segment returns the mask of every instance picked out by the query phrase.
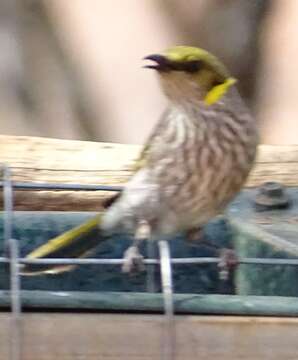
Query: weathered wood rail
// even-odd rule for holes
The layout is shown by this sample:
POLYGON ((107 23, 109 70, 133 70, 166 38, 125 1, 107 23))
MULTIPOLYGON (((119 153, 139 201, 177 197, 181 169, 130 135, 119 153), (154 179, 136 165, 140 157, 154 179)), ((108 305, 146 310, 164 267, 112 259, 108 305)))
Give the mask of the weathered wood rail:
MULTIPOLYGON (((22 322, 23 336, 22 360, 93 360, 97 359, 120 360, 158 360, 163 358, 164 342, 164 319, 162 315, 110 314, 102 314, 24 313, 22 322)), ((176 316, 175 321, 176 338, 175 355, 175 360, 191 360, 196 359, 209 360, 262 360, 266 359, 275 360, 286 360, 297 359, 297 339, 298 319, 292 318, 279 318, 220 316, 176 316)), ((9 349, 10 335, 9 331, 10 319, 9 314, 3 312, 0 316, 0 360, 9 359, 9 349)))
MULTIPOLYGON (((126 182, 131 173, 133 164, 140 150, 140 146, 118 144, 63 140, 44 138, 1 135, 0 140, 0 163, 4 163, 10 166, 13 172, 12 179, 16 181, 37 182, 96 184, 118 185, 126 182)), ((260 145, 256 164, 245 186, 252 187, 257 186, 266 181, 278 181, 289 186, 294 186, 298 184, 298 145, 286 146, 276 146, 260 145)), ((99 210, 101 200, 107 196, 107 192, 43 191, 22 191, 15 191, 15 209, 22 210, 57 210, 88 211, 99 210)))

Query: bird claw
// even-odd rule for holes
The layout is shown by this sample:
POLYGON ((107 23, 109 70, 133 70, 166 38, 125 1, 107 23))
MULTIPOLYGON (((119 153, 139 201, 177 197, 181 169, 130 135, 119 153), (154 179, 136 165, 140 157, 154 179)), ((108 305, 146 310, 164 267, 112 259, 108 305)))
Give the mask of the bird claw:
POLYGON ((225 248, 226 249, 221 249, 219 254, 220 260, 218 264, 219 272, 219 276, 221 280, 226 281, 228 280, 230 272, 235 270, 239 263, 237 255, 234 250, 225 248))
POLYGON ((122 268, 122 272, 127 273, 137 272, 141 272, 145 270, 144 261, 143 262, 144 259, 142 255, 141 255, 137 246, 131 246, 125 251, 124 256, 124 262, 122 268))

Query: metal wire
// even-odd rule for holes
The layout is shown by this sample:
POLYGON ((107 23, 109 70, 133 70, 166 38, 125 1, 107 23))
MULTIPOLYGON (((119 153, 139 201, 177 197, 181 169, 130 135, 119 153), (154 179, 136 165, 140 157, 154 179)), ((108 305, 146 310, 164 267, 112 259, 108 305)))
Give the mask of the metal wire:
MULTIPOLYGON (((78 259, 70 258, 47 258, 37 259, 19 258, 18 261, 19 264, 54 265, 122 265, 124 262, 124 260, 119 258, 113 259, 85 258, 78 259)), ((280 265, 287 266, 298 266, 298 259, 260 258, 240 258, 236 261, 240 264, 245 264, 250 265, 252 264, 260 266, 280 265)), ((178 265, 195 264, 199 265, 210 264, 215 264, 219 263, 221 259, 216 257, 195 257, 191 258, 171 258, 170 260, 171 264, 178 265)), ((157 259, 144 259, 143 261, 145 265, 159 265, 161 260, 157 259)), ((6 257, 0 257, 0 263, 9 263, 10 259, 6 257)))
MULTIPOLYGON (((121 186, 99 185, 91 184, 71 184, 49 183, 38 183, 18 182, 14 182, 13 185, 14 188, 20 190, 33 190, 31 189, 40 190, 60 190, 83 191, 112 191, 119 192, 124 188, 121 186)), ((2 186, 5 190, 5 181, 0 181, 0 189, 2 186)))
MULTIPOLYGON (((11 304, 12 311, 11 324, 11 333, 10 356, 10 360, 21 360, 21 306, 20 291, 21 287, 19 269, 19 264, 44 265, 123 265, 124 259, 106 259, 88 258, 84 259, 62 258, 55 258, 33 259, 19 258, 19 252, 18 241, 12 238, 13 212, 13 189, 26 190, 46 190, 97 191, 122 191, 122 186, 71 184, 45 183, 11 182, 11 176, 9 167, 3 165, 3 181, 0 181, 0 188, 3 187, 4 207, 4 238, 9 254, 5 257, 0 257, 0 263, 9 264, 10 268, 11 304)), ((221 258, 213 257, 171 258, 167 241, 159 241, 158 245, 160 255, 160 259, 153 259, 151 247, 149 250, 149 258, 144 260, 144 264, 149 265, 152 271, 152 265, 159 265, 161 270, 162 289, 163 291, 166 322, 165 325, 165 348, 164 355, 167 360, 173 360, 175 353, 174 347, 175 343, 174 308, 173 300, 172 265, 176 265, 195 264, 199 265, 210 264, 218 264, 221 258)), ((263 266, 273 265, 292 266, 298 266, 298 259, 264 258, 239 258, 238 263, 243 264, 263 266)), ((152 277, 153 271, 148 279, 149 286, 152 287, 152 277)))
POLYGON ((11 311, 11 325, 10 348, 10 360, 21 360, 21 307, 20 287, 19 265, 18 260, 19 254, 18 241, 14 239, 10 239, 8 242, 9 246, 10 258, 10 275, 11 311))
POLYGON ((169 246, 167 241, 159 241, 158 245, 159 247, 160 258, 161 278, 163 297, 164 301, 165 321, 165 329, 164 336, 165 340, 163 346, 164 344, 164 360, 174 360, 175 354, 175 335, 174 312, 173 294, 172 273, 171 262, 169 246))
MULTIPOLYGON (((0 187, 3 187, 4 199, 4 237, 6 240, 12 238, 12 228, 13 188, 25 190, 35 189, 40 190, 61 190, 84 191, 121 191, 123 187, 119 186, 99 185, 92 184, 88 185, 82 184, 39 183, 15 182, 12 185, 10 178, 10 170, 8 166, 3 166, 3 181, 0 181, 0 187)), ((92 258, 84 259, 60 258, 42 259, 31 259, 19 258, 17 263, 24 264, 37 264, 44 265, 48 264, 63 265, 123 265, 123 259, 96 259, 92 258)), ((298 259, 263 258, 241 258, 237 260, 239 264, 270 265, 277 265, 298 266, 298 259)), ((221 259, 214 257, 194 257, 192 258, 174 258, 170 259, 171 264, 183 265, 184 264, 217 264, 221 259)), ((158 259, 145 259, 144 263, 148 265, 157 265, 160 263, 158 259)), ((0 263, 9 263, 10 259, 6 257, 0 257, 0 263)))
POLYGON ((11 360, 21 360, 21 311, 20 288, 19 263, 19 254, 18 241, 12 238, 13 221, 13 191, 11 179, 11 173, 9 168, 5 164, 2 168, 3 176, 3 183, 4 187, 3 191, 4 207, 4 242, 6 250, 8 253, 8 257, 10 274, 11 312, 10 356, 11 360))
POLYGON ((5 165, 2 166, 3 186, 4 186, 3 190, 4 212, 4 236, 5 246, 8 245, 8 241, 12 238, 12 222, 13 200, 13 191, 11 179, 11 172, 9 167, 5 165))
MULTIPOLYGON (((118 186, 87 184, 72 184, 50 183, 39 183, 17 182, 11 183, 10 176, 10 170, 8 166, 3 166, 3 181, 0 181, 0 188, 3 187, 5 207, 4 210, 4 232, 9 232, 3 235, 5 239, 11 238, 12 208, 12 202, 13 194, 12 189, 30 190, 34 189, 39 190, 60 190, 83 191, 121 191, 124 187, 118 186)), ((36 259, 32 260, 26 259, 19 259, 19 262, 23 264, 59 264, 63 265, 72 264, 77 265, 98 264, 103 265, 114 264, 123 264, 123 259, 36 259)), ((281 265, 298 266, 298 259, 263 258, 242 258, 237 261, 241 264, 270 265, 281 265)), ((220 258, 202 257, 198 258, 181 258, 171 259, 171 264, 199 264, 218 263, 220 258)), ((159 260, 153 259, 147 259, 144 263, 150 265, 155 264, 159 264, 159 260)), ((0 257, 0 263, 9 262, 9 259, 0 257)))

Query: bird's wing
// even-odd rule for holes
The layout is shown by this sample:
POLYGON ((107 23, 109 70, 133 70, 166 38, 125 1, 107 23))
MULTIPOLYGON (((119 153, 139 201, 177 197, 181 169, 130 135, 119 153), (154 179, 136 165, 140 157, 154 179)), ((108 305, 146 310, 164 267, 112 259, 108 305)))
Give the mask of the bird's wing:
MULTIPOLYGON (((27 259, 32 259, 50 257, 79 257, 86 256, 86 254, 102 241, 100 226, 102 215, 97 215, 81 225, 66 232, 50 240, 45 244, 39 247, 26 256, 27 259)), ((135 164, 133 171, 132 176, 141 169, 145 167, 150 159, 155 138, 161 133, 166 123, 166 114, 165 112, 146 142, 135 164)), ((47 272, 52 274, 68 270, 73 267, 49 265, 44 266, 28 265, 24 265, 21 272, 25 275, 43 273, 47 272)), ((106 209, 116 202, 122 195, 122 190, 120 192, 111 196, 104 201, 103 206, 106 209)))

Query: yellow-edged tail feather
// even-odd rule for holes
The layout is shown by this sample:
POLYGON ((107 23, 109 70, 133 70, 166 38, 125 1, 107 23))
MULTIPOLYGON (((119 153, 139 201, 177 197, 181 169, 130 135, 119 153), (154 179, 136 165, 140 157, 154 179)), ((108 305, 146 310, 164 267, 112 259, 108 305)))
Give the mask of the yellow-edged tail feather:
MULTIPOLYGON (((48 241, 48 242, 34 250, 26 256, 26 259, 55 258, 77 258, 86 256, 105 238, 101 236, 100 226, 101 214, 99 214, 76 227, 71 229, 60 235, 48 241)), ((57 265, 25 264, 21 269, 21 274, 24 275, 53 274, 71 270, 75 265, 57 265)))

